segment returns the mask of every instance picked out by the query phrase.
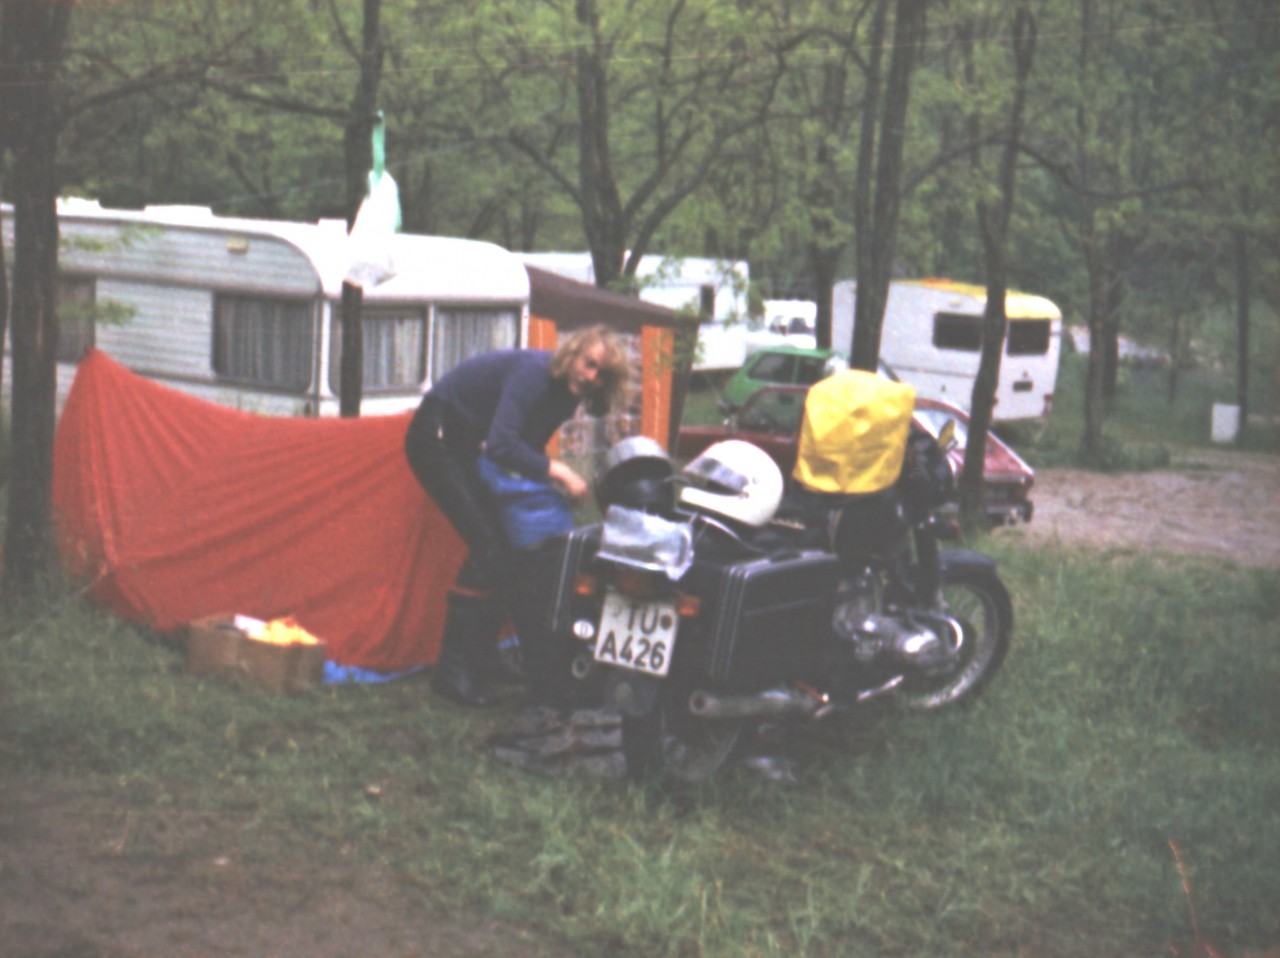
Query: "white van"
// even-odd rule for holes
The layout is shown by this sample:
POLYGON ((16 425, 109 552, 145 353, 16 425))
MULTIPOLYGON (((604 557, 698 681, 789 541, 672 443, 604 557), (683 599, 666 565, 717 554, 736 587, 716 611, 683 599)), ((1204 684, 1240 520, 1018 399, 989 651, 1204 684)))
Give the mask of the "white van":
POLYGON ((805 300, 767 300, 763 302, 764 312, 758 329, 753 324, 746 334, 746 359, 763 350, 781 347, 792 347, 802 349, 816 349, 816 302, 805 300))
MULTIPOLYGON (((942 279, 894 281, 890 288, 881 335, 880 358, 921 395, 949 402, 968 411, 980 360, 981 326, 986 303, 985 287, 942 279)), ((1009 322, 993 414, 995 422, 1042 419, 1050 414, 1061 352, 1062 314, 1056 305, 1046 298, 1010 290, 1006 296, 1006 312, 1009 322)), ((833 345, 846 351, 852 343, 856 281, 841 281, 833 290, 833 345)))
MULTIPOLYGON (((140 211, 106 209, 95 201, 60 200, 58 404, 61 409, 83 349, 93 345, 132 370, 208 400, 260 413, 331 417, 339 412, 342 286, 352 255, 344 221, 306 223, 221 217, 202 207, 149 207, 140 211)), ((384 414, 415 408, 425 388, 463 358, 486 349, 526 345, 530 282, 522 260, 494 244, 456 238, 395 234, 389 244, 396 275, 363 291, 363 414, 384 414)), ((7 205, 2 212, 5 245, 12 250, 13 212, 7 205)))

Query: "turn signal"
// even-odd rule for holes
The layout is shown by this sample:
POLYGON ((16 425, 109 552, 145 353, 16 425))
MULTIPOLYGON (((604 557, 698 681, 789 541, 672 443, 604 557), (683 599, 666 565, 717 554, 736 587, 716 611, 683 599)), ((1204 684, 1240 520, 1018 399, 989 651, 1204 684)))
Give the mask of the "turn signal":
POLYGON ((576 595, 586 597, 592 596, 597 593, 599 585, 597 579, 593 576, 585 573, 581 573, 574 577, 573 590, 576 595))
POLYGON ((700 611, 701 599, 697 596, 681 594, 677 595, 675 603, 677 615, 681 617, 690 618, 696 618, 700 611))

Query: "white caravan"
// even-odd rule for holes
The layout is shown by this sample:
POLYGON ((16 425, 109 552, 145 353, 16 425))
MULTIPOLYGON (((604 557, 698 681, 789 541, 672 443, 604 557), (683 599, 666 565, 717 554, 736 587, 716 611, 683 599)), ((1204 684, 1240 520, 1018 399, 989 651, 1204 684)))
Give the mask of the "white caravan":
MULTIPOLYGON (((221 217, 200 207, 151 207, 138 211, 104 209, 95 201, 59 201, 59 409, 66 396, 78 358, 92 345, 132 370, 208 400, 260 413, 329 417, 339 412, 341 336, 341 288, 353 256, 343 221, 304 223, 221 217)), ((363 291, 363 414, 383 414, 414 408, 430 383, 469 354, 527 343, 529 279, 522 261, 497 245, 463 239, 395 234, 388 249, 396 275, 363 291)), ((5 247, 13 250, 12 208, 2 209, 5 247)))
MULTIPOLYGON (((882 329, 880 358, 922 396, 948 401, 968 411, 980 360, 981 324, 986 302, 985 287, 942 279, 926 279, 892 282, 882 329)), ((1059 364, 1063 317, 1057 306, 1046 298, 1010 290, 1006 296, 1006 312, 1009 322, 993 414, 994 421, 1044 419, 1051 410, 1059 364)), ((833 292, 833 343, 840 352, 847 352, 852 342, 856 282, 837 282, 833 292)))

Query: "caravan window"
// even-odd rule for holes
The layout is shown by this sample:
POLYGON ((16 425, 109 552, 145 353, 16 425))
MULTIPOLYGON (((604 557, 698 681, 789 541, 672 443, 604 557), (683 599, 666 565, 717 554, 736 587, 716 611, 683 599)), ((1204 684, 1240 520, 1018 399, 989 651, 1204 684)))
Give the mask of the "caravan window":
POLYGON ((476 354, 497 349, 512 348, 518 345, 519 329, 519 314, 513 310, 445 308, 436 308, 432 336, 431 374, 433 383, 465 359, 476 354))
POLYGON ((91 277, 80 277, 59 275, 57 280, 56 295, 59 330, 59 337, 56 358, 59 362, 78 363, 86 349, 95 345, 95 280, 91 277))
POLYGON ((933 344, 940 349, 970 352, 980 352, 982 337, 982 320, 980 316, 960 314, 938 313, 934 316, 933 344))
MULTIPOLYGON (((417 390, 425 376, 425 317, 421 311, 409 310, 395 311, 369 310, 362 313, 363 353, 363 389, 371 391, 409 387, 417 390)), ((335 313, 332 325, 329 377, 331 390, 340 396, 341 382, 342 330, 341 317, 335 313)))
POLYGON ((310 385, 314 337, 310 302, 246 296, 217 295, 215 299, 213 367, 218 377, 238 382, 302 392, 310 385))
POLYGON ((1008 355, 1045 355, 1049 350, 1051 331, 1051 319, 1019 319, 1009 322, 1006 347, 1008 355))

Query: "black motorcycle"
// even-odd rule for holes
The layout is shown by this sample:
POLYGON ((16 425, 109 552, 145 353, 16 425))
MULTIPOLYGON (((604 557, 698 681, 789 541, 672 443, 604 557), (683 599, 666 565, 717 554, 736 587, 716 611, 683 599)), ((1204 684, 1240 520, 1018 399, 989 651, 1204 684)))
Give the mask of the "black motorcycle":
POLYGON ((661 447, 647 439, 632 438, 614 447, 597 488, 604 521, 573 531, 559 545, 559 573, 550 620, 553 636, 578 645, 571 672, 579 681, 602 683, 607 705, 621 714, 625 758, 631 776, 695 782, 712 775, 730 759, 747 731, 765 722, 822 720, 888 694, 910 709, 931 710, 968 700, 992 677, 1010 648, 1012 605, 992 559, 971 550, 940 548, 957 530, 935 511, 955 496, 955 479, 946 454, 949 434, 937 438, 912 429, 898 480, 881 493, 859 496, 790 495, 762 522, 714 507, 719 495, 746 502, 747 488, 771 467, 779 485, 782 475, 762 451, 755 462, 737 442, 734 463, 711 447, 677 475, 661 447))

